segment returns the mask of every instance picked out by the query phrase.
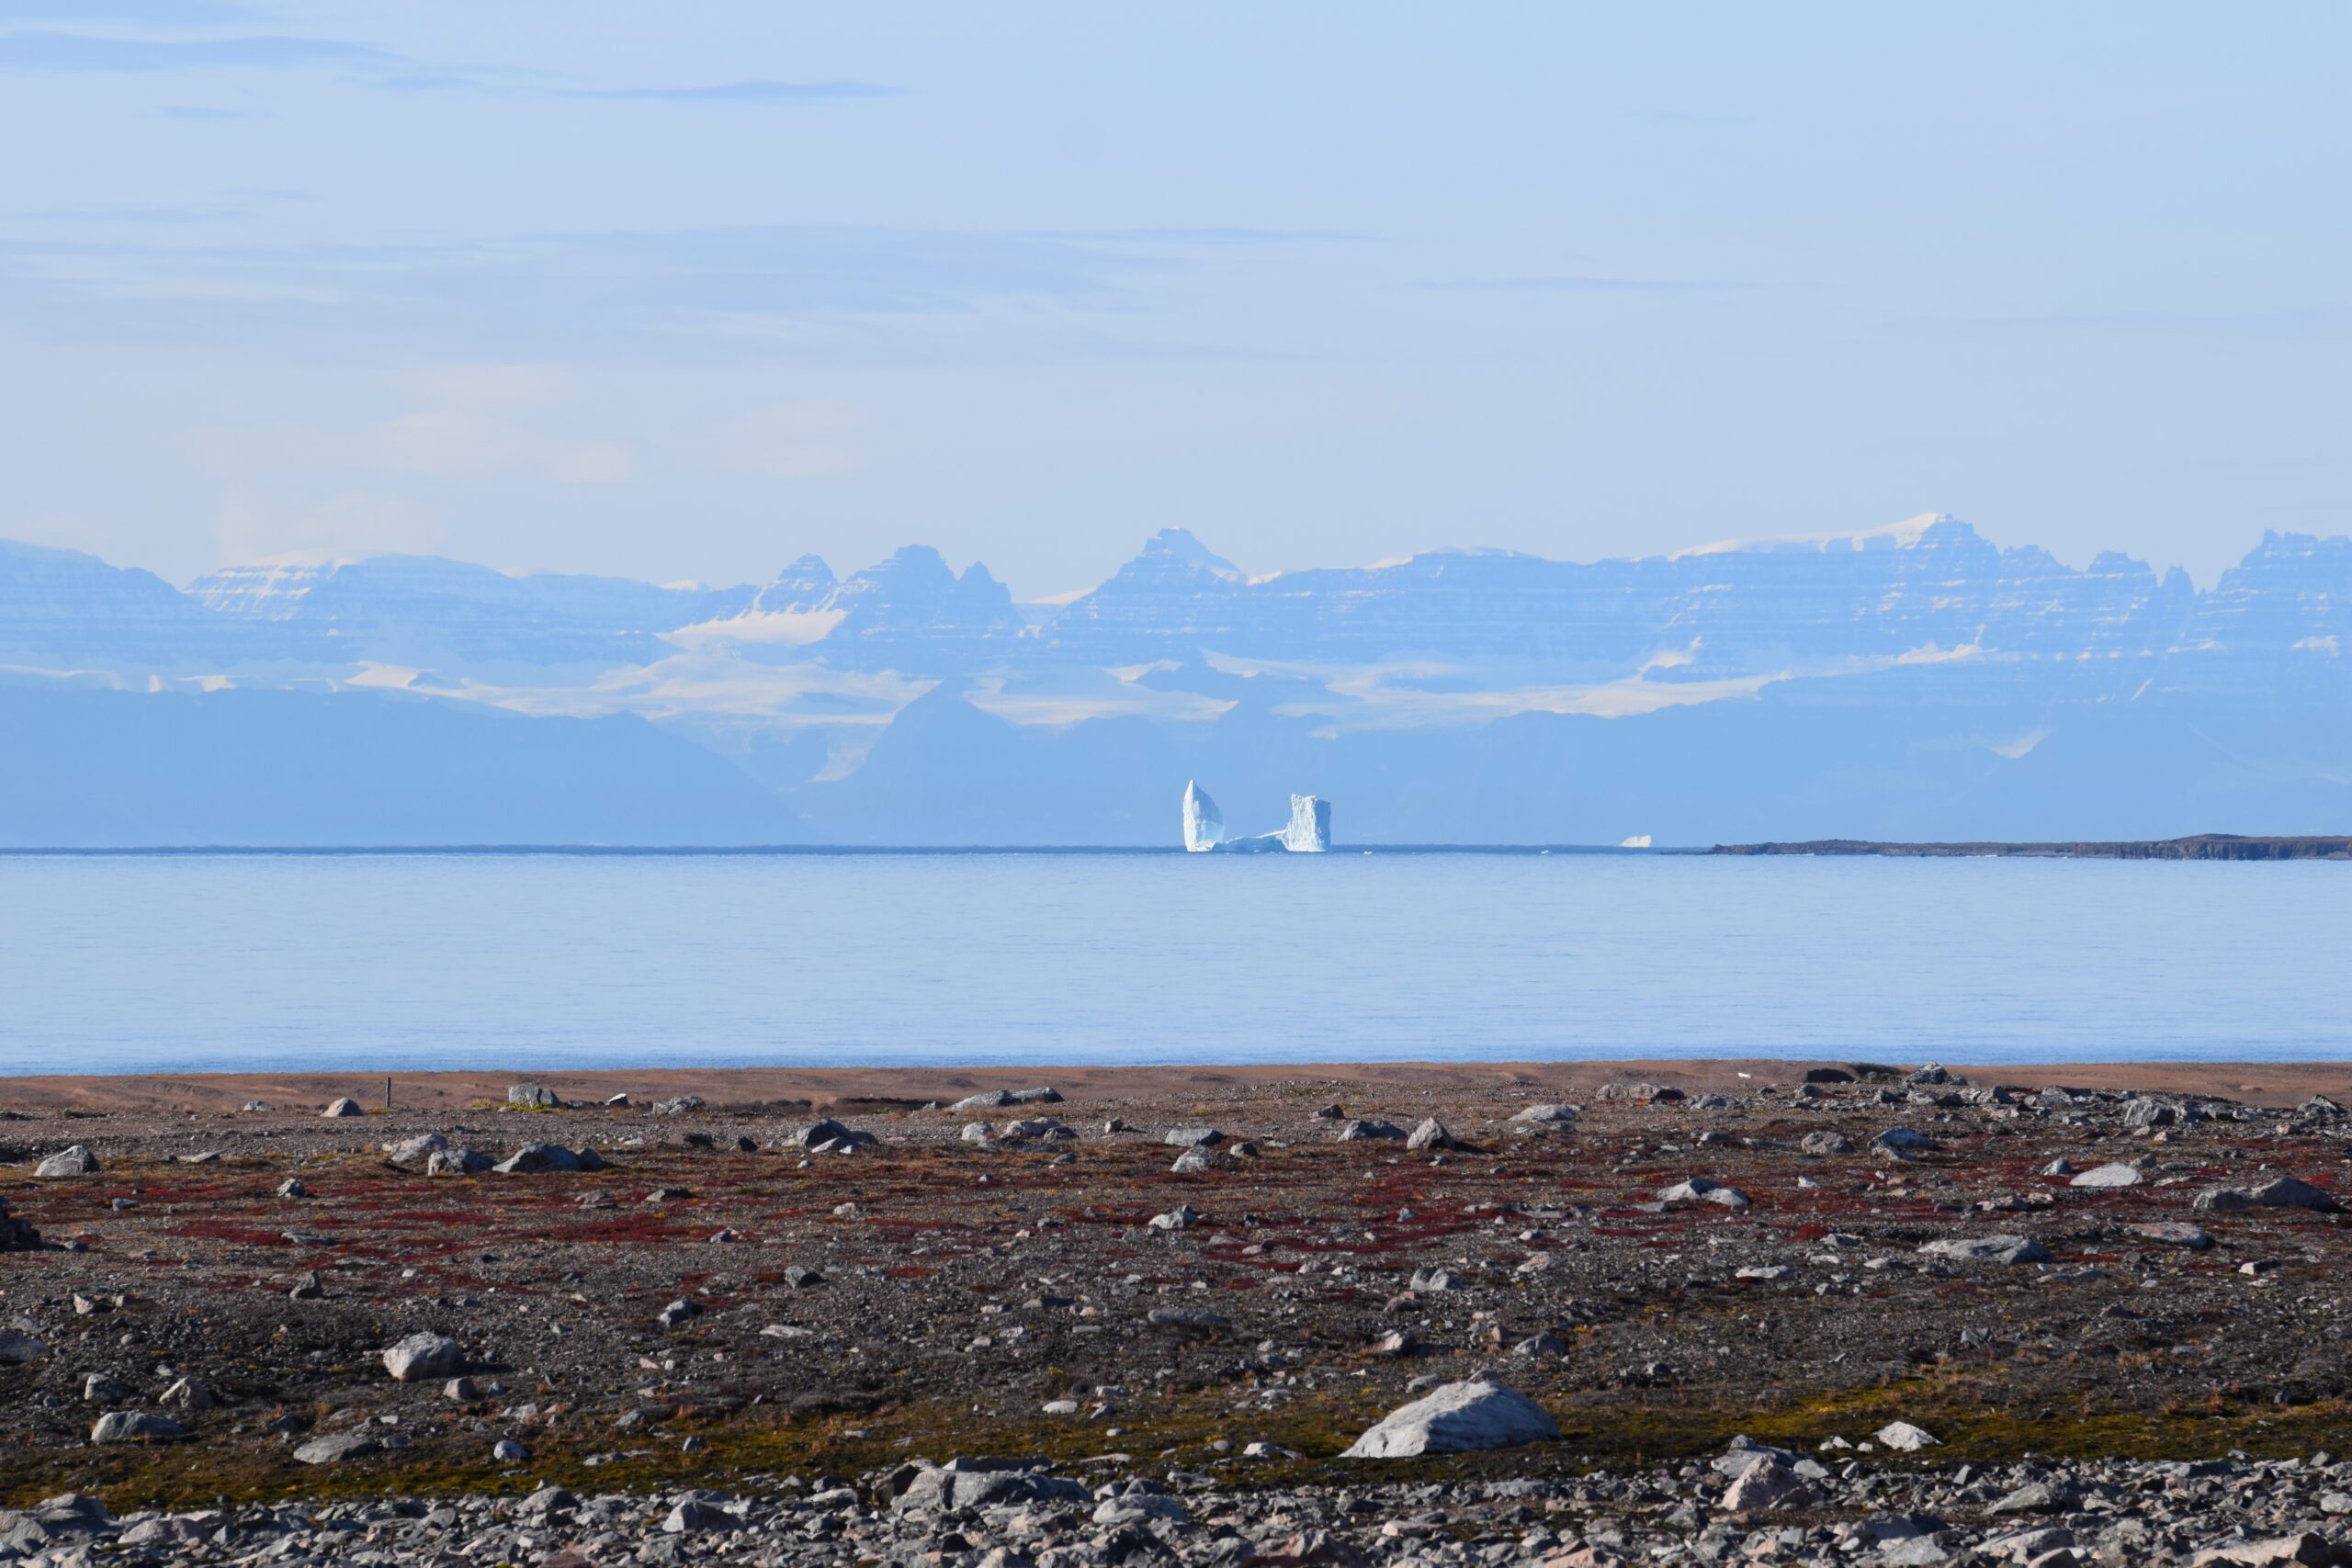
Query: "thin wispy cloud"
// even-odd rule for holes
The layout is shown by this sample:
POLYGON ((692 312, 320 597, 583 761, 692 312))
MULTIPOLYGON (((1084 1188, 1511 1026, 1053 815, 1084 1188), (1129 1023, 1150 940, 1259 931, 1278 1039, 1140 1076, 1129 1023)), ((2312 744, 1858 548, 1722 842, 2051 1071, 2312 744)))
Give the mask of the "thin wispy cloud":
POLYGON ((1423 288, 1466 291, 1538 293, 1679 293, 1732 290, 1754 288, 1756 284, 1719 280, 1673 280, 1582 275, 1548 275, 1489 279, 1439 280, 1423 283, 1423 288))
POLYGON ((798 83, 774 81, 748 81, 701 86, 589 89, 559 89, 555 96, 591 100, 731 104, 782 107, 795 107, 837 101, 881 98, 899 96, 900 90, 875 84, 853 81, 798 83))
POLYGON ((193 27, 245 25, 267 19, 264 8, 226 0, 0 0, 0 22, 60 21, 85 24, 96 22, 193 27))
POLYGON ((159 72, 206 69, 287 70, 322 66, 383 68, 406 64, 399 56, 367 46, 328 39, 278 36, 163 40, 114 38, 42 30, 0 34, 0 70, 41 73, 159 72))

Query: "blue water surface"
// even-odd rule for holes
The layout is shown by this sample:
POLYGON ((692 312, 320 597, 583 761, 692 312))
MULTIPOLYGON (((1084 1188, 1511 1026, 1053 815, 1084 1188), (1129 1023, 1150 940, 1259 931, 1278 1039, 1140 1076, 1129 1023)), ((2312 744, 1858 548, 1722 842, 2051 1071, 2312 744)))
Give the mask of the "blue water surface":
POLYGON ((768 855, 343 854, 0 857, 0 1070, 7 1073, 779 1065, 1230 1063, 1787 1055, 2018 1063, 2120 1059, 2345 1059, 2352 1047, 2352 864, 1337 852, 1261 857, 1059 853, 768 855))

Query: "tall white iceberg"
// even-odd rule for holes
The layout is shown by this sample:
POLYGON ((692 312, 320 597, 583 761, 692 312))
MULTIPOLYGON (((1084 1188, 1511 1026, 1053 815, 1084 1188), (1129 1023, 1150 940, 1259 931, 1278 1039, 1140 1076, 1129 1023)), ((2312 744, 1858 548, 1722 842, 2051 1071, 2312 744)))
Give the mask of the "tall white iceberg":
POLYGON ((1190 852, 1218 852, 1230 853, 1292 852, 1325 852, 1330 848, 1330 803, 1317 796, 1292 795, 1290 821, 1283 829, 1265 834, 1227 839, 1222 816, 1215 802, 1193 782, 1188 782, 1182 803, 1184 847, 1190 852))
POLYGON ((1281 836, 1284 848, 1294 852, 1325 852, 1330 848, 1330 803, 1316 795, 1291 795, 1291 819, 1281 836))
POLYGON ((1216 850, 1223 840, 1224 824, 1222 815, 1213 799, 1193 782, 1188 781, 1183 799, 1182 813, 1184 844, 1187 852, 1197 852, 1216 850))

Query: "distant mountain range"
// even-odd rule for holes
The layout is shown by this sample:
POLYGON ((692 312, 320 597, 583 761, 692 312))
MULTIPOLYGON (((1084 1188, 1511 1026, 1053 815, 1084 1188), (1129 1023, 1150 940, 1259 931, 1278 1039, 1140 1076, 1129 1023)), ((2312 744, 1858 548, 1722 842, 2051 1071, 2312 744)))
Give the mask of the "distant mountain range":
POLYGON ((1161 532, 1105 583, 1059 606, 1020 606, 982 565, 958 572, 920 546, 842 579, 811 555, 764 584, 716 589, 496 570, 413 556, 229 568, 181 588, 87 555, 0 541, 0 843, 635 842, 1170 843, 1187 777, 1235 805, 1264 799, 1271 827, 1291 791, 1332 797, 1340 842, 1688 842, 1792 838, 2064 839, 2343 831, 2352 820, 2352 538, 2269 535, 2210 591, 2115 553, 2074 570, 2036 547, 1997 548, 1962 522, 1937 514, 1860 534, 1732 541, 1642 559, 1578 564, 1482 549, 1252 579, 1179 529, 1161 532))

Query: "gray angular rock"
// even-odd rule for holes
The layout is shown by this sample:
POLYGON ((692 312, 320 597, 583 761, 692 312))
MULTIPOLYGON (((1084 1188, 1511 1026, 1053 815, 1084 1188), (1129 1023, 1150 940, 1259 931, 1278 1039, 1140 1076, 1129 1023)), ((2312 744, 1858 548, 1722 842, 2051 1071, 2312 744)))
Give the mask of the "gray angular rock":
POLYGON ((1720 1505, 1725 1511, 1739 1515, 1774 1509, 1785 1509, 1809 1506, 1817 1499, 1812 1486, 1772 1458, 1764 1458, 1744 1468, 1724 1493, 1720 1505))
POLYGON ((2334 1198, 2324 1190, 2291 1177, 2282 1177, 2257 1186, 2216 1188, 2199 1194, 2191 1204, 2197 1211, 2229 1212, 2267 1207, 2292 1208, 2334 1213, 2339 1206, 2334 1198))
POLYGON ((920 1471, 893 1501, 892 1507, 899 1512, 945 1512, 1034 1502, 1083 1504, 1090 1499, 1086 1487, 1078 1482, 1063 1478, 1009 1471, 967 1471, 936 1468, 920 1471))
POLYGON ((952 1112, 1001 1108, 1035 1103, 1060 1103, 1064 1097, 1049 1086, 1023 1089, 995 1089, 979 1092, 953 1103, 948 1109, 952 1112))
POLYGON ((101 1416, 90 1430, 90 1440, 95 1444, 142 1438, 156 1438, 184 1436, 187 1428, 172 1419, 137 1411, 117 1411, 101 1416))
POLYGON ((1543 1103, 1527 1106, 1510 1117, 1510 1122, 1517 1123, 1555 1123, 1575 1122, 1578 1113, 1575 1106, 1559 1103, 1543 1103))
POLYGON ((664 1329, 675 1328, 701 1313, 700 1305, 690 1299, 682 1297, 670 1302, 657 1314, 656 1323, 664 1329))
POLYGON ((365 1117, 366 1111, 356 1100, 347 1097, 334 1100, 321 1114, 325 1119, 341 1119, 365 1117))
POLYGON ((378 1450, 380 1446, 375 1438, 364 1432, 344 1432, 312 1438, 293 1449, 292 1457, 299 1462, 314 1465, 335 1463, 378 1450))
POLYGON ((1340 1457, 1359 1459, 1396 1458, 1497 1449, 1557 1438, 1560 1431, 1552 1417, 1528 1397, 1498 1382, 1481 1379, 1442 1385, 1421 1399, 1396 1409, 1363 1433, 1340 1457))
POLYGON ((1458 1141, 1446 1126, 1438 1119, 1431 1117, 1421 1122, 1408 1137, 1407 1146, 1409 1151, 1430 1148, 1452 1149, 1459 1146, 1458 1141))
POLYGON ((1214 1170, 1228 1170, 1238 1168, 1240 1163, 1235 1156, 1205 1145, 1196 1145, 1184 1150, 1170 1166, 1170 1171, 1178 1173, 1197 1173, 1214 1170))
POLYGON ((96 1173, 101 1169, 100 1162, 85 1145, 74 1145, 43 1159, 36 1166, 34 1173, 37 1178, 52 1179, 96 1173))
POLYGON ((2074 1176, 2069 1185, 2085 1188, 2119 1188, 2138 1185, 2143 1179, 2142 1173, 2133 1166, 2119 1162, 2102 1165, 2074 1176))
POLYGON ((449 1148, 434 1151, 426 1156, 424 1169, 428 1176, 481 1174, 491 1169, 492 1163, 488 1156, 466 1148, 449 1148))
POLYGON ((1798 1146, 1802 1153, 1827 1156, 1852 1154, 1855 1146, 1849 1138, 1839 1133, 1826 1130, 1808 1134, 1800 1140, 1798 1146))
POLYGON ((1752 1201, 1746 1192, 1703 1177, 1693 1177, 1684 1181, 1662 1190, 1657 1194, 1657 1201, 1671 1207, 1692 1203, 1704 1202, 1735 1209, 1749 1207, 1752 1201))
POLYGON ((2282 1568, 2290 1563, 2308 1568, 2326 1568, 2345 1561, 2342 1550, 2316 1532, 2305 1532, 2296 1535, 2244 1541, 2198 1551, 2190 1559, 2192 1568, 2207 1568, 2211 1565, 2229 1564, 2245 1568, 2282 1568))
POLYGON ((1405 1140, 1408 1135, 1404 1130, 1382 1119, 1355 1119, 1346 1122, 1336 1135, 1336 1141, 1405 1140))
POLYGON ((449 1379, 463 1371, 466 1358, 458 1340, 424 1330, 404 1337, 381 1353, 381 1361, 388 1374, 398 1382, 417 1382, 449 1379))
POLYGON ((2131 1233, 2145 1239, 2199 1251, 2209 1249, 2213 1244, 2211 1236, 2196 1224, 2177 1222, 2152 1222, 2131 1224, 2127 1228, 2131 1233))
POLYGON ((557 1109, 562 1104, 557 1093, 545 1086, 532 1083, 519 1083, 510 1087, 507 1097, 507 1103, 514 1106, 544 1109, 557 1109))
POLYGON ((1184 1147, 1218 1145, 1226 1141, 1226 1134, 1218 1129, 1209 1126, 1186 1126, 1169 1129, 1163 1135, 1162 1142, 1167 1145, 1184 1147))
POLYGON ((1923 1245, 1917 1249, 1920 1254, 1967 1261, 1990 1262, 2009 1265, 2052 1261, 2053 1255, 2041 1243, 2028 1237, 2007 1234, 1973 1237, 1939 1239, 1923 1245))
POLYGON ((11 1330, 0 1329, 0 1365, 28 1365, 47 1354, 48 1347, 39 1339, 11 1330))
POLYGON ((1887 1129, 1871 1139, 1869 1146, 1874 1150, 1909 1152, 1938 1150, 1942 1146, 1935 1140, 1909 1127, 1897 1126, 1887 1129))
POLYGON ((501 1174, 529 1174, 553 1172, 572 1173, 582 1170, 581 1157, 573 1151, 557 1144, 532 1143, 524 1145, 490 1168, 501 1174))

